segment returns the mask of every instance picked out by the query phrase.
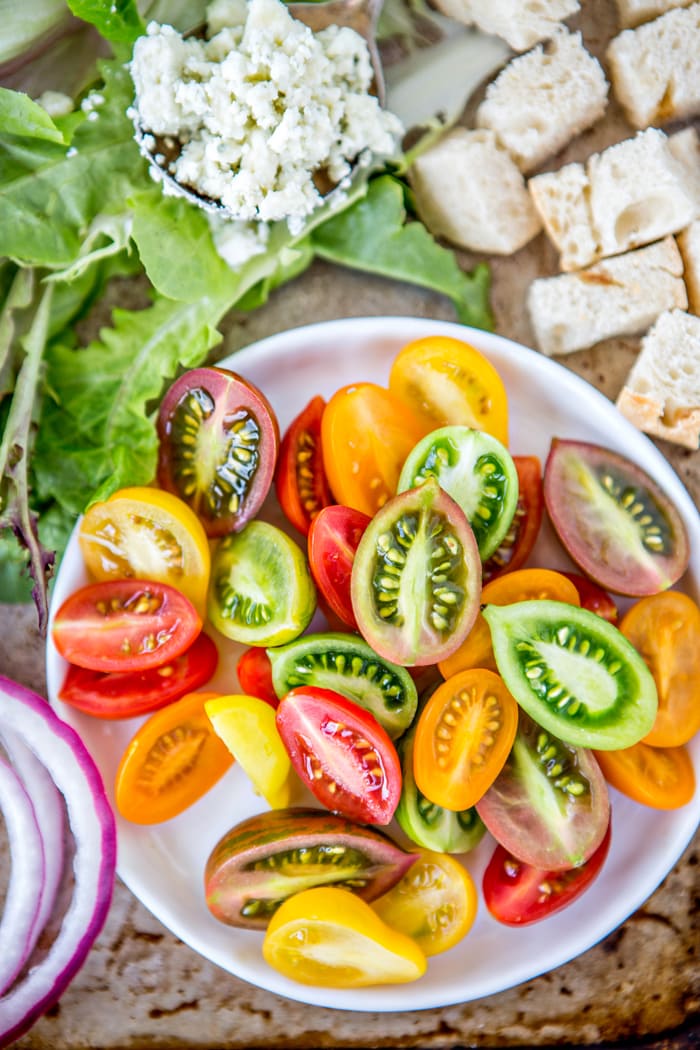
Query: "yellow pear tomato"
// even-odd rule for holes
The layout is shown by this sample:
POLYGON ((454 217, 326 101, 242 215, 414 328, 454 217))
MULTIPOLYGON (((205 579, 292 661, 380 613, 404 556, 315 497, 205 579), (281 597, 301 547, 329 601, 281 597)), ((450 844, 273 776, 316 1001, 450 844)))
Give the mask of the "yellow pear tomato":
POLYGON ((262 796, 273 809, 282 808, 289 804, 291 792, 291 762, 276 726, 274 708, 261 699, 246 695, 217 696, 205 703, 205 709, 214 729, 251 781, 255 792, 262 796))

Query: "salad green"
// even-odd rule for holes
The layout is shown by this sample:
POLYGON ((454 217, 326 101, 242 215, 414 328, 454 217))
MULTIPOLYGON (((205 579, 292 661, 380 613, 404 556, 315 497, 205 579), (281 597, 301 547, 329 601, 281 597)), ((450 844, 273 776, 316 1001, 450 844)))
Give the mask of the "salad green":
POLYGON ((62 54, 63 32, 75 32, 75 21, 62 5, 49 4, 32 40, 19 5, 3 4, 8 32, 17 41, 11 66, 0 65, 0 100, 0 600, 28 600, 31 585, 41 627, 46 626, 49 580, 78 513, 122 486, 149 483, 154 476, 157 446, 153 411, 166 385, 182 370, 216 358, 220 323, 230 310, 250 311, 264 303, 274 288, 300 274, 316 258, 424 286, 450 297, 461 322, 491 328, 488 300, 489 273, 483 264, 467 275, 451 252, 437 244, 410 212, 410 195, 400 169, 367 170, 348 193, 341 210, 318 209, 300 235, 291 235, 285 223, 273 225, 266 250, 232 270, 217 253, 209 221, 201 211, 182 200, 164 196, 139 152, 128 114, 133 88, 127 65, 133 43, 151 17, 185 28, 200 20, 205 5, 166 0, 138 5, 132 0, 69 0, 70 10, 93 35, 93 60, 79 72, 84 85, 70 113, 54 117, 35 100, 42 68, 48 64, 52 89, 63 91, 79 77, 65 53, 65 70, 46 56, 62 54), (96 305, 114 302, 116 281, 139 276, 148 293, 136 309, 114 308, 111 321, 86 347, 80 325, 96 305), (31 57, 24 91, 19 46, 31 57))

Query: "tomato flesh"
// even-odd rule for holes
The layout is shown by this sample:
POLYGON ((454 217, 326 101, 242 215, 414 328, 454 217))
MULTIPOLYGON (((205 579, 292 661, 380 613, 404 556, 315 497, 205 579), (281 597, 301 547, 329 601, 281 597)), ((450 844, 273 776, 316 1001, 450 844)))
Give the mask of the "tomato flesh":
POLYGON ((321 422, 326 401, 318 395, 310 400, 300 414, 296 416, 284 434, 280 447, 275 474, 275 489, 281 507, 289 522, 302 534, 307 535, 312 522, 320 510, 334 501, 325 473, 321 442, 321 422))
POLYGON ((574 584, 578 593, 581 607, 596 613, 611 623, 616 624, 619 616, 617 607, 611 596, 605 590, 588 578, 577 573, 565 572, 562 574, 574 584))
POLYGON ((562 909, 581 896, 599 874, 608 855, 611 838, 610 823, 604 837, 594 853, 580 866, 562 871, 552 871, 528 864, 515 857, 501 845, 497 845, 484 873, 482 886, 485 903, 490 913, 498 922, 511 926, 521 926, 540 921, 562 909))
POLYGON ((162 488, 177 495, 189 505, 203 523, 207 535, 216 537, 238 530, 258 512, 272 483, 279 446, 279 428, 275 413, 267 399, 256 386, 230 370, 213 367, 203 367, 188 371, 172 384, 162 401, 157 423, 159 443, 158 480, 162 488))
POLYGON ((518 498, 515 512, 508 531, 498 547, 483 565, 483 578, 485 583, 499 576, 523 567, 533 550, 540 531, 544 510, 544 500, 541 463, 537 456, 514 456, 512 456, 518 478, 518 498))
POLYGON ((397 753, 388 735, 372 715, 351 701, 331 690, 310 686, 291 690, 281 701, 277 710, 277 727, 296 771, 318 800, 329 809, 361 823, 385 825, 391 821, 401 794, 401 766, 397 753))
POLYGON ((421 713, 415 730, 413 772, 417 787, 426 798, 443 808, 455 811, 465 810, 476 804, 497 777, 507 758, 514 740, 518 723, 518 706, 498 675, 483 669, 462 671, 450 678, 432 694, 421 713))
POLYGON ((628 748, 607 752, 596 752, 596 756, 604 775, 610 784, 622 793, 637 802, 655 809, 668 810, 679 808, 687 803, 693 798, 695 790, 695 775, 693 763, 685 747, 652 747, 642 741, 628 748))
POLYGON ((161 583, 131 579, 127 580, 111 580, 84 586, 70 596, 59 609, 54 619, 52 637, 57 650, 68 662, 90 670, 107 672, 148 670, 168 664, 191 646, 203 627, 199 615, 185 596, 173 588, 161 583))
POLYGON ((322 509, 312 521, 308 533, 308 552, 310 569, 320 594, 333 612, 345 625, 358 629, 351 599, 351 576, 354 559, 360 540, 371 520, 370 516, 353 508, 335 504, 322 509))
POLYGON ((163 707, 207 683, 217 669, 218 653, 214 642, 202 631, 188 649, 173 660, 151 670, 101 672, 70 665, 58 695, 62 701, 83 712, 102 719, 120 719, 140 716, 163 707))
POLYGON ((115 781, 115 799, 118 810, 125 819, 138 824, 149 825, 169 820, 181 813, 211 789, 234 762, 229 750, 216 734, 204 709, 205 702, 217 694, 196 691, 152 714, 139 728, 125 750, 119 765, 115 781))
POLYGON ((278 705, 279 698, 275 690, 272 678, 272 669, 269 657, 265 649, 261 647, 251 646, 243 652, 237 664, 236 668, 239 684, 244 693, 263 700, 275 709, 278 705))

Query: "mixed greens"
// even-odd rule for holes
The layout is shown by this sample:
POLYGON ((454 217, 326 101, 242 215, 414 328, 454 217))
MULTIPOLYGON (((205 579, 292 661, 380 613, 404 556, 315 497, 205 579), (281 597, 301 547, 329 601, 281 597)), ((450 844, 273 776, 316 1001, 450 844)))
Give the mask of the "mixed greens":
POLYGON ((488 270, 483 264, 467 275, 451 252, 437 244, 410 212, 410 191, 399 170, 367 171, 332 215, 320 208, 300 235, 292 236, 284 223, 273 226, 266 251, 233 270, 217 254, 207 216, 188 202, 164 195, 138 150, 128 114, 134 90, 127 65, 133 43, 151 17, 185 30, 202 19, 204 4, 164 0, 138 8, 134 0, 70 0, 69 5, 44 0, 32 29, 19 5, 2 3, 8 43, 0 58, 0 102, 0 600, 28 600, 30 585, 42 628, 46 626, 49 579, 77 516, 91 503, 125 485, 151 482, 157 458, 153 411, 167 383, 182 370, 216 358, 220 323, 229 310, 250 311, 264 303, 274 288, 302 273, 315 258, 424 286, 450 297, 461 322, 489 328, 488 270), (86 346, 81 338, 81 324, 95 306, 118 302, 119 279, 141 276, 145 294, 137 309, 113 308, 111 324, 86 346), (73 102, 55 91, 74 93, 73 102))

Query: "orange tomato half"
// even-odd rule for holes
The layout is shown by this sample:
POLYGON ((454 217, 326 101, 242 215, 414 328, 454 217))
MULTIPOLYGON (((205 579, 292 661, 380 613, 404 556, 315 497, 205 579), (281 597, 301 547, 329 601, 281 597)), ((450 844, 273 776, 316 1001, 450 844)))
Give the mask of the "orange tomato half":
POLYGON ((233 764, 233 757, 226 745, 219 737, 205 711, 205 702, 218 694, 211 692, 189 694, 155 713, 142 724, 126 748, 116 775, 115 792, 117 808, 123 817, 137 824, 154 824, 170 819, 183 811, 205 794, 233 764))
POLYGON ((695 775, 691 759, 685 747, 664 748, 652 747, 642 741, 630 747, 616 751, 596 751, 595 755, 606 779, 613 787, 635 801, 650 807, 663 810, 679 808, 691 800, 695 790, 695 775))
MULTIPOLYGON (((522 601, 546 599, 560 601, 580 607, 580 600, 576 586, 562 574, 550 569, 533 568, 514 571, 494 579, 483 587, 481 597, 482 606, 488 604, 503 606, 522 601)), ((469 634, 460 648, 449 657, 437 664, 441 673, 446 679, 464 669, 478 667, 498 671, 492 647, 490 630, 484 617, 480 612, 469 634)))
POLYGON ((626 613, 620 625, 621 631, 642 655, 654 678, 657 688, 659 704, 656 720, 652 729, 644 739, 647 744, 658 747, 677 747, 689 741, 700 728, 700 608, 689 596, 681 592, 669 590, 638 600, 626 613))

